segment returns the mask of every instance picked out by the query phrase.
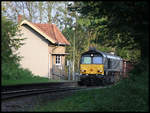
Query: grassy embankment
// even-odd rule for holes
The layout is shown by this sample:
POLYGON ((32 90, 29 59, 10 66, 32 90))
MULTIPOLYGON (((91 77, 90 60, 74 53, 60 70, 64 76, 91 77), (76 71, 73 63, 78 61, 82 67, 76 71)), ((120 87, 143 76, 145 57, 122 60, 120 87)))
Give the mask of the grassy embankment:
POLYGON ((117 85, 115 85, 109 88, 99 89, 97 89, 82 91, 77 92, 71 96, 67 97, 64 99, 58 100, 54 102, 51 102, 46 105, 36 107, 35 110, 36 111, 98 111, 100 112, 107 111, 147 111, 149 110, 148 85, 149 80, 148 75, 149 75, 148 70, 148 65, 146 69, 144 62, 143 64, 139 64, 130 74, 130 78, 126 79, 124 79, 117 85))
POLYGON ((20 66, 16 64, 10 64, 12 63, 6 64, 8 63, 2 63, 2 86, 6 85, 10 85, 23 84, 35 83, 46 82, 62 82, 66 80, 53 80, 46 78, 33 75, 29 70, 18 67, 20 66))

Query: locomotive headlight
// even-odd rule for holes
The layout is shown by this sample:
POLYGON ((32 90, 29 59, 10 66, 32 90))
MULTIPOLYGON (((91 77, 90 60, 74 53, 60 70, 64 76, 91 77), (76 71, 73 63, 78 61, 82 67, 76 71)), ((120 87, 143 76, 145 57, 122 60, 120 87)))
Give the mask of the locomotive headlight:
POLYGON ((81 70, 82 72, 86 72, 86 70, 81 70))
POLYGON ((102 70, 98 70, 98 72, 102 72, 102 70))

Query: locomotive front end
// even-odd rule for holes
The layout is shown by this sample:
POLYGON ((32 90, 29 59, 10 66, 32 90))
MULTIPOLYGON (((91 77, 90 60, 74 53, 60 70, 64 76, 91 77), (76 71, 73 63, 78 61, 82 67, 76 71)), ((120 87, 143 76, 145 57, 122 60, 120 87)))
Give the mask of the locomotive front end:
POLYGON ((100 80, 104 78, 104 72, 103 57, 99 54, 92 53, 89 53, 82 55, 80 63, 80 81, 84 82, 84 84, 93 83, 93 84, 98 83, 100 83, 100 80))

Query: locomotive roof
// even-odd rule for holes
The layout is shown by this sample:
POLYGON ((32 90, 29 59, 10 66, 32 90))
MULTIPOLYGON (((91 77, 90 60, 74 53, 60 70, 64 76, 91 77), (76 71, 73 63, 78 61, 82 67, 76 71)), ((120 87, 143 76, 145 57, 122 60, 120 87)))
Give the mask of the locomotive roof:
POLYGON ((82 54, 82 55, 95 53, 100 54, 104 57, 112 59, 122 60, 122 58, 118 56, 108 53, 99 51, 99 50, 94 49, 90 49, 90 50, 83 53, 82 54))

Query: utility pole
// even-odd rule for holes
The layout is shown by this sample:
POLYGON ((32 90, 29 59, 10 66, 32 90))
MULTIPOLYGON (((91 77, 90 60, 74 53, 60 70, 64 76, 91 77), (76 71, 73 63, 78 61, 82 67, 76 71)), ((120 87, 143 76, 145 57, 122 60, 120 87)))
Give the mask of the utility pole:
POLYGON ((70 80, 70 73, 71 61, 69 60, 67 60, 68 72, 68 80, 70 80))
POLYGON ((73 72, 72 70, 73 74, 73 80, 75 80, 75 27, 73 27, 74 35, 74 41, 73 54, 73 72))
MULTIPOLYGON (((74 43, 73 47, 74 45, 73 50, 73 66, 72 70, 73 74, 73 80, 75 80, 75 25, 73 26, 74 36, 74 43)), ((71 8, 71 11, 74 12, 75 15, 76 15, 76 12, 77 7, 71 8)), ((76 16, 75 17, 76 21, 77 20, 76 16)), ((71 3, 71 5, 72 5, 72 4, 71 3)))

